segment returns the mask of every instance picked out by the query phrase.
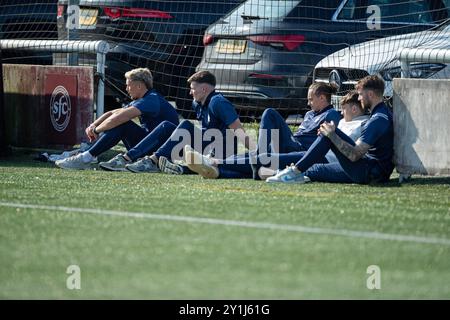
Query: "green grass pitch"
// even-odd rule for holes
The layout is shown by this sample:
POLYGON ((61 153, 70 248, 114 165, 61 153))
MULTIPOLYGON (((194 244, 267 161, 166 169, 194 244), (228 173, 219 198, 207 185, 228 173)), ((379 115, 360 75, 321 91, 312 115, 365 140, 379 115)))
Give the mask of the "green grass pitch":
POLYGON ((272 185, 250 180, 205 180, 198 176, 173 176, 162 174, 113 173, 101 171, 63 171, 50 165, 31 161, 27 155, 0 161, 0 299, 107 299, 112 298, 141 299, 450 299, 450 178, 415 177, 411 182, 400 185, 394 175, 389 184, 368 186, 315 183, 303 185, 272 185), (67 273, 68 266, 79 266, 78 282, 80 289, 69 289, 68 279, 76 274, 67 273), (377 274, 368 272, 368 266, 379 266, 377 274), (379 289, 368 289, 376 283, 379 289))

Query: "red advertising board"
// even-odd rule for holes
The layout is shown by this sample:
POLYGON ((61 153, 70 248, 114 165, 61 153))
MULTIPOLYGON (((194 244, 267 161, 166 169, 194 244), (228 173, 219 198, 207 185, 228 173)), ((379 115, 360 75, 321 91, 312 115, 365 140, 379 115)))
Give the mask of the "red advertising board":
POLYGON ((92 67, 41 66, 33 65, 13 65, 3 64, 5 96, 5 104, 4 108, 6 128, 7 143, 14 146, 25 147, 69 147, 86 141, 85 128, 93 121, 94 97, 94 76, 92 67))
POLYGON ((77 75, 72 75, 63 74, 45 73, 44 92, 45 99, 44 106, 48 107, 48 117, 47 122, 48 142, 52 144, 75 144, 76 132, 76 119, 78 111, 77 100, 77 75))

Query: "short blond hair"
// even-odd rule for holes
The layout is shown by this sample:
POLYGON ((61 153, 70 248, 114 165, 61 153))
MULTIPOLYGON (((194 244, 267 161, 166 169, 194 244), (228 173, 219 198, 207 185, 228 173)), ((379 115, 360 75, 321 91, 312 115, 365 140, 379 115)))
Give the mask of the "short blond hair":
POLYGON ((148 68, 136 68, 125 73, 125 78, 130 80, 133 81, 139 81, 143 82, 146 86, 147 89, 152 89, 153 87, 153 78, 152 74, 148 68))

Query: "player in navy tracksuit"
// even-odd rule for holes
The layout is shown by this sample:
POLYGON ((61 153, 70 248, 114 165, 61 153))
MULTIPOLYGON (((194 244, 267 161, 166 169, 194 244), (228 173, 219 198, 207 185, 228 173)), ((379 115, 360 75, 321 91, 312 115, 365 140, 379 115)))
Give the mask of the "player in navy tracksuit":
POLYGON ((196 127, 191 121, 186 120, 182 121, 167 140, 153 155, 146 157, 135 163, 126 167, 133 172, 162 172, 174 174, 181 174, 190 172, 188 168, 175 163, 172 161, 183 159, 184 146, 188 145, 202 153, 208 154, 212 154, 216 157, 221 158, 235 154, 237 150, 237 140, 241 141, 247 148, 251 148, 253 143, 246 133, 241 123, 233 105, 221 94, 215 91, 216 81, 214 75, 206 71, 199 71, 188 79, 191 93, 194 99, 193 105, 197 118, 201 124, 201 128, 196 127))
MULTIPOLYGON (((303 121, 296 133, 293 134, 291 130, 282 117, 276 110, 269 108, 263 113, 260 125, 258 143, 258 147, 254 157, 248 155, 228 158, 225 162, 214 159, 204 159, 198 163, 188 164, 189 168, 207 178, 247 178, 251 177, 258 178, 257 169, 262 165, 276 165, 278 154, 286 154, 294 152, 306 151, 317 138, 317 132, 321 123, 332 121, 337 124, 341 118, 340 113, 335 110, 331 104, 331 96, 334 90, 330 85, 323 83, 316 83, 311 85, 308 91, 308 104, 312 110, 306 113, 303 121), (201 165, 209 163, 214 164, 209 169, 201 165), (253 161, 253 171, 251 164, 253 161)), ((321 162, 327 162, 324 156, 321 162)))
MULTIPOLYGON (((126 82, 127 86, 126 89, 133 101, 123 108, 117 109, 107 112, 97 119, 86 129, 86 133, 90 140, 95 142, 93 146, 88 150, 72 157, 63 160, 55 161, 56 165, 64 169, 88 169, 97 156, 108 150, 117 144, 122 141, 129 152, 134 147, 152 131, 159 125, 164 122, 171 123, 174 127, 178 122, 178 116, 174 108, 158 93, 153 88, 153 80, 151 72, 145 68, 138 68, 125 73, 126 82), (131 120, 139 116, 141 126, 131 120)), ((120 155, 113 159, 123 162, 121 168, 124 169, 124 165, 128 161, 120 155)))
POLYGON ((360 138, 355 142, 336 127, 335 123, 325 122, 320 127, 320 135, 300 160, 294 165, 283 170, 274 176, 267 178, 266 182, 297 183, 302 183, 310 181, 318 181, 365 184, 372 182, 387 182, 395 166, 392 161, 393 153, 393 120, 391 110, 383 103, 384 84, 383 80, 377 76, 367 76, 359 81, 356 87, 359 95, 359 99, 366 110, 370 110, 370 119, 363 125, 360 138), (322 164, 316 162, 331 149, 335 153, 338 162, 322 164))

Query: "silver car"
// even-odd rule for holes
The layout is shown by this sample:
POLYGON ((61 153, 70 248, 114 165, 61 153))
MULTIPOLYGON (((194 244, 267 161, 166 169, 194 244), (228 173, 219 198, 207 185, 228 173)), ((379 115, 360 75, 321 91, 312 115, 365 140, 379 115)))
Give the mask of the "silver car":
MULTIPOLYGON (((379 74, 385 81, 385 96, 388 100, 393 96, 392 79, 400 77, 401 72, 400 63, 398 58, 398 54, 402 49, 409 48, 450 49, 450 19, 429 31, 418 32, 369 41, 340 50, 326 57, 317 64, 314 70, 314 81, 333 83, 338 87, 337 95, 333 97, 333 102, 337 107, 339 98, 354 87, 358 80, 368 75, 379 74)), ((418 62, 411 65, 411 78, 428 78, 443 79, 450 78, 450 69, 449 64, 437 63, 428 63, 418 62)))

